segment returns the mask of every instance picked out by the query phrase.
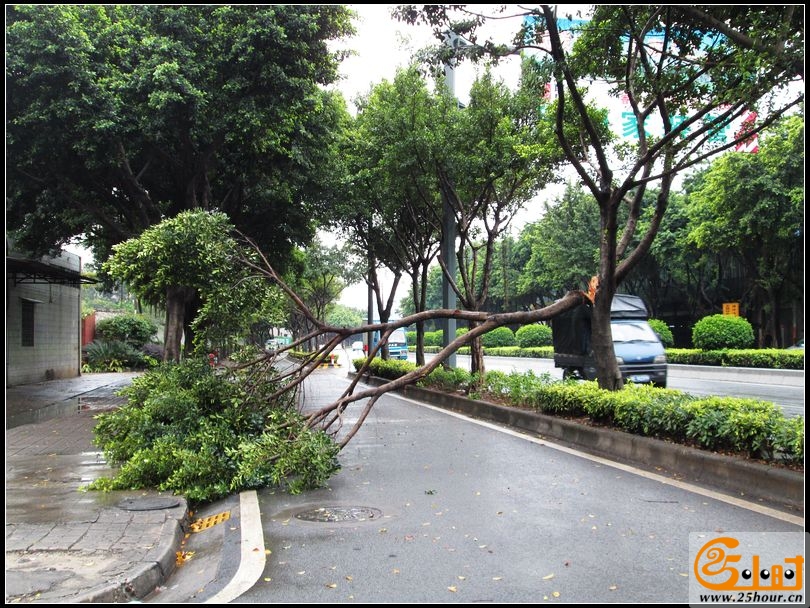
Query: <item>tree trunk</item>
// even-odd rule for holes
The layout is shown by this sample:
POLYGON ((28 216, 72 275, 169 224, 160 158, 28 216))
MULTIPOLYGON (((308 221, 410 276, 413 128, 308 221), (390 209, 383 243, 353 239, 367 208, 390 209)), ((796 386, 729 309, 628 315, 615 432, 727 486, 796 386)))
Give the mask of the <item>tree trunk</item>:
POLYGON ((610 322, 611 318, 611 305, 613 295, 602 292, 600 286, 600 291, 597 295, 592 311, 591 328, 591 347, 596 364, 598 384, 600 388, 608 390, 620 390, 623 386, 623 381, 616 357, 612 339, 612 334, 610 322))
POLYGON ((166 314, 165 344, 163 361, 170 361, 179 362, 181 357, 181 346, 185 323, 185 310, 189 289, 181 286, 169 286, 167 290, 166 314))
MULTIPOLYGON (((415 272, 413 276, 412 289, 415 312, 420 312, 424 310, 426 306, 427 278, 427 266, 422 266, 421 281, 418 280, 415 272)), ((416 364, 419 368, 425 365, 424 342, 425 326, 423 321, 416 324, 416 364)))
POLYGON ((416 356, 416 365, 420 367, 425 365, 424 346, 424 335, 425 331, 423 322, 418 322, 416 325, 416 346, 415 350, 416 356))
POLYGON ((196 290, 191 290, 187 295, 184 310, 184 320, 183 324, 184 338, 184 344, 183 355, 187 357, 193 354, 195 333, 191 323, 196 317, 202 305, 202 302, 196 290))
POLYGON ((768 295, 770 311, 767 321, 766 341, 765 348, 780 348, 784 346, 781 337, 781 324, 779 316, 779 299, 774 290, 769 290, 768 295), (770 335, 770 340, 767 339, 770 335))
MULTIPOLYGON (((470 344, 471 352, 471 373, 473 374, 478 373, 481 380, 485 373, 484 350, 480 335, 479 337, 474 338, 470 344)), ((470 324, 470 330, 480 324, 472 322, 470 324)))

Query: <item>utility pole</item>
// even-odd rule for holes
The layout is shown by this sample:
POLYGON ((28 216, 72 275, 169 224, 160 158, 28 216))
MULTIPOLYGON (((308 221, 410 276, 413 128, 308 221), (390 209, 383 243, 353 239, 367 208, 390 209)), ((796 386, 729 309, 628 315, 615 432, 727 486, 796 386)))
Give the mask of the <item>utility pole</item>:
MULTIPOLYGON (((443 236, 440 253, 446 269, 442 279, 442 308, 453 310, 457 308, 457 299, 456 294, 449 281, 448 276, 455 278, 456 270, 456 261, 455 256, 457 229, 454 212, 447 197, 443 192, 443 236)), ((452 57, 444 64, 445 85, 451 96, 455 97, 455 68, 456 60, 454 52, 452 57)), ((452 318, 442 320, 443 336, 442 341, 444 348, 456 339, 456 320, 452 318)), ((448 30, 445 34, 444 42, 455 51, 463 45, 463 41, 457 34, 448 30)), ((456 354, 454 353, 447 358, 445 363, 447 367, 456 368, 456 354)))

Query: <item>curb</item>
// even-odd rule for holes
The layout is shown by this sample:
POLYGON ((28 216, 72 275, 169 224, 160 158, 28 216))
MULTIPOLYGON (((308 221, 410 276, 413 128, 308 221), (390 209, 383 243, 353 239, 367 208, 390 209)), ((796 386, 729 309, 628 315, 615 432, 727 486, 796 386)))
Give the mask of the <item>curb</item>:
MULTIPOLYGON (((497 423, 535 435, 556 440, 587 453, 651 470, 663 469, 680 480, 690 482, 726 493, 750 502, 764 502, 783 512, 804 511, 804 473, 771 466, 652 438, 634 435, 623 431, 590 426, 533 411, 508 407, 408 385, 403 390, 395 392, 424 403, 479 419, 497 423)), ((388 380, 367 376, 362 380, 368 385, 379 386, 388 380)))
POLYGON ((75 603, 128 603, 140 600, 154 592, 156 588, 166 582, 176 569, 177 552, 182 545, 189 518, 188 504, 184 498, 177 497, 182 503, 182 518, 168 520, 164 523, 160 533, 158 546, 154 547, 138 566, 133 569, 132 573, 122 580, 113 580, 102 586, 84 593, 75 599, 75 603))

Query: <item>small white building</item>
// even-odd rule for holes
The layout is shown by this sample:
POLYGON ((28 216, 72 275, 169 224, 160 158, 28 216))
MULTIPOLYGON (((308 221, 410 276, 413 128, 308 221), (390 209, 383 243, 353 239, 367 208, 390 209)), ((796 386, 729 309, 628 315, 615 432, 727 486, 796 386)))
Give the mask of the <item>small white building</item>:
POLYGON ((81 284, 87 280, 81 277, 81 259, 78 255, 63 252, 58 256, 35 259, 15 250, 7 238, 6 245, 6 387, 60 378, 78 377, 81 372, 81 284))

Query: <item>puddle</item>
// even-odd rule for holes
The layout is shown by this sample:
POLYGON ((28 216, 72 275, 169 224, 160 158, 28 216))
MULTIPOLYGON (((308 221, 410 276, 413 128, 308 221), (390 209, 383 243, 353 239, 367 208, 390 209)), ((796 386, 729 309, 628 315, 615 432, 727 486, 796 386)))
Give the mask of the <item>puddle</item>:
POLYGON ((125 404, 127 399, 114 395, 104 396, 79 396, 68 399, 39 408, 16 412, 7 412, 6 419, 6 429, 11 429, 19 426, 47 421, 56 418, 91 412, 98 412, 111 409, 125 404))

